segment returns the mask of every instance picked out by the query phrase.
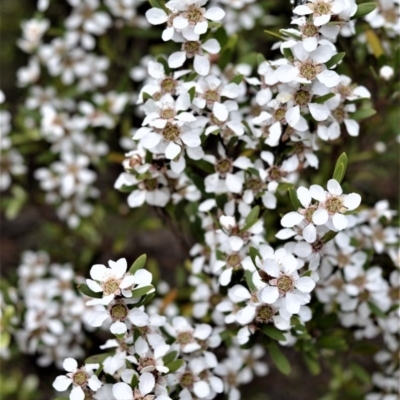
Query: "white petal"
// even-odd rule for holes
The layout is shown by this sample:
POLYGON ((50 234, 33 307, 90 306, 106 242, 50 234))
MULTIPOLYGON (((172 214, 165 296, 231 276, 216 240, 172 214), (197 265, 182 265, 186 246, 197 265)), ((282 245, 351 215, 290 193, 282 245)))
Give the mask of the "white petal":
POLYGON ((233 236, 229 238, 229 244, 232 250, 234 251, 238 251, 242 248, 244 243, 242 238, 241 238, 237 236, 233 236))
POLYGON ((90 275, 92 278, 93 279, 97 281, 103 281, 108 274, 109 269, 104 265, 100 264, 95 264, 97 265, 93 265, 90 271, 90 275))
POLYGON ((325 200, 326 199, 326 195, 324 190, 321 186, 317 185, 311 185, 310 190, 311 197, 321 202, 325 200))
POLYGON ((127 330, 126 324, 120 321, 115 321, 110 327, 111 334, 112 333, 117 335, 121 334, 124 334, 127 330))
POLYGON ((300 222, 304 220, 304 216, 301 214, 297 212, 289 212, 288 214, 284 215, 284 216, 281 220, 281 225, 286 228, 292 227, 299 224, 300 222))
POLYGON ((155 386, 155 379, 153 375, 150 373, 146 372, 141 375, 139 382, 139 389, 141 393, 143 396, 153 391, 153 390, 155 386))
POLYGON ((186 52, 182 51, 178 52, 176 52, 171 54, 168 59, 168 64, 170 68, 177 68, 181 67, 184 63, 186 59, 186 52))
POLYGON ((306 277, 308 276, 304 277, 301 277, 296 283, 296 288, 303 292, 309 293, 310 292, 314 289, 315 285, 315 284, 314 280, 310 277, 306 277))
POLYGON ((66 358, 63 363, 63 367, 66 371, 71 372, 75 371, 78 367, 78 364, 76 360, 72 358, 66 358))
POLYGON ((206 21, 201 21, 196 24, 193 30, 194 33, 198 35, 200 35, 206 33, 208 28, 208 22, 206 21))
POLYGON ((311 114, 313 118, 317 121, 324 121, 328 118, 329 114, 329 110, 328 109, 324 104, 310 103, 308 106, 311 114))
POLYGON ((314 224, 319 225, 323 225, 327 222, 329 218, 329 214, 327 210, 323 208, 319 208, 313 213, 312 218, 312 220, 314 224))
POLYGON ((56 390, 61 392, 67 390, 67 389, 70 385, 72 382, 72 380, 66 376, 64 375, 62 376, 58 376, 53 383, 53 386, 56 390))
POLYGON ((261 291, 261 299, 264 303, 271 304, 275 303, 279 297, 279 291, 277 287, 267 286, 261 291))
POLYGON ((292 314, 296 314, 299 312, 300 308, 300 303, 296 295, 292 293, 286 293, 285 302, 286 308, 288 312, 292 314))
POLYGON ((132 400, 133 398, 133 392, 130 386, 124 382, 120 382, 113 385, 113 389, 112 389, 114 397, 118 400, 132 400))
POLYGON ((305 208, 306 208, 310 205, 311 201, 311 195, 308 189, 302 186, 298 188, 296 192, 299 200, 303 206, 305 208))
POLYGON ((227 109, 225 105, 218 102, 215 102, 213 106, 213 113, 219 121, 223 122, 227 120, 229 115, 228 109, 227 109))
POLYGON ((204 43, 202 44, 202 48, 209 53, 214 54, 220 53, 221 47, 219 43, 216 39, 209 39, 204 43))
POLYGON ((228 268, 222 272, 219 278, 219 282, 222 286, 226 286, 230 283, 232 275, 232 268, 228 268))
POLYGON ((242 191, 243 183, 242 179, 236 175, 232 174, 227 174, 226 179, 226 185, 230 192, 235 193, 239 193, 242 191))
POLYGON ((173 27, 180 30, 185 28, 189 25, 189 21, 187 19, 180 15, 177 15, 173 20, 173 27))
POLYGON ((302 235, 304 238, 308 243, 314 243, 317 237, 317 234, 315 226, 313 224, 309 224, 303 229, 302 234, 302 235))
POLYGON ((217 7, 211 7, 204 13, 204 17, 212 21, 219 21, 224 18, 225 14, 225 13, 221 8, 217 7))
POLYGON ((168 16, 167 15, 162 9, 158 8, 152 8, 146 11, 146 17, 150 24, 155 25, 161 24, 166 22, 168 20, 168 16))
POLYGON ((290 126, 294 127, 300 119, 300 110, 299 106, 295 106, 295 107, 290 108, 286 111, 285 116, 285 118, 287 122, 290 126))
POLYGON ((199 398, 203 398, 207 397, 210 393, 210 388, 208 384, 204 381, 197 381, 199 382, 195 382, 193 386, 193 391, 195 395, 199 398))
POLYGON ((352 193, 344 197, 343 205, 348 209, 351 210, 355 210, 360 205, 361 201, 361 197, 359 194, 355 193, 352 193))
POLYGON ((103 288, 96 282, 90 279, 86 279, 86 283, 90 289, 94 292, 103 292, 103 288))
POLYGON ((85 398, 85 393, 84 393, 82 388, 80 387, 74 387, 70 393, 69 397, 70 399, 71 400, 84 400, 85 398))
POLYGON ((349 134, 351 136, 355 137, 359 135, 359 129, 360 127, 357 121, 350 119, 345 118, 344 123, 349 134))
POLYGON ((149 322, 149 318, 147 314, 143 311, 140 310, 136 308, 134 308, 129 312, 128 317, 132 324, 139 327, 143 327, 147 325, 149 322))
POLYGON ((327 188, 330 193, 337 196, 341 195, 343 192, 341 187, 339 183, 334 179, 330 179, 327 184, 327 188))
POLYGON ((340 82, 340 76, 334 71, 333 71, 326 69, 317 75, 317 79, 323 84, 327 87, 330 88, 337 86, 340 82))
POLYGON ((146 192, 145 191, 135 190, 129 195, 127 200, 128 204, 131 208, 140 207, 145 201, 146 196, 146 192))
POLYGON ((181 146, 178 145, 174 142, 170 142, 167 147, 165 151, 165 155, 168 159, 172 160, 176 158, 178 156, 182 149, 181 146))
POLYGON ((333 216, 332 221, 332 222, 334 226, 337 230, 342 230, 346 228, 348 224, 348 220, 346 216, 342 214, 337 213, 333 216))
POLYGON ((299 73, 298 69, 296 67, 289 65, 285 64, 287 65, 281 65, 275 72, 276 79, 281 82, 283 83, 287 83, 291 82, 296 78, 299 73))
POLYGON ((196 72, 200 75, 204 76, 208 75, 208 74, 210 70, 210 62, 208 58, 207 57, 196 54, 194 58, 194 63, 193 65, 196 72))
POLYGON ((295 14, 302 15, 307 15, 313 13, 313 12, 308 6, 304 5, 300 5, 296 7, 295 7, 293 11, 295 14))

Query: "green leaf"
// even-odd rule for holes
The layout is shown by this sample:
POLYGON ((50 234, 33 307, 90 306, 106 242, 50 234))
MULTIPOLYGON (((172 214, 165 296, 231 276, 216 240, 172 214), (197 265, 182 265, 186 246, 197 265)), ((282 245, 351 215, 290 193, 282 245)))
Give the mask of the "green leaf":
POLYGON ((236 76, 229 82, 232 83, 239 84, 243 81, 244 77, 244 75, 240 75, 242 74, 236 76))
POLYGON ((382 318, 386 318, 386 314, 377 306, 372 302, 368 302, 368 305, 371 311, 377 316, 382 318))
POLYGON ((196 87, 194 86, 191 88, 190 88, 188 92, 189 92, 191 102, 192 102, 195 96, 196 92, 196 87))
POLYGON ((280 341, 284 341, 285 339, 285 337, 283 333, 273 325, 269 324, 267 324, 261 328, 261 331, 266 335, 275 340, 280 341))
POLYGON ((169 373, 172 373, 176 371, 184 364, 184 360, 182 359, 177 359, 166 365, 166 366, 169 370, 169 373))
POLYGON ((85 360, 85 364, 97 364, 97 363, 101 364, 107 357, 115 355, 115 352, 106 352, 108 353, 104 353, 96 355, 91 356, 86 359, 85 360))
POLYGON ((143 254, 134 261, 129 270, 129 273, 133 275, 134 275, 137 270, 142 269, 145 265, 147 259, 147 255, 145 254, 143 254))
POLYGON ((274 37, 279 39, 280 40, 284 41, 285 39, 285 38, 277 33, 267 30, 264 30, 264 32, 274 37))
POLYGON ((279 32, 286 36, 293 38, 297 40, 302 40, 302 39, 301 35, 297 34, 294 32, 284 29, 280 29, 279 32))
POLYGON ((299 200, 298 199, 296 191, 292 188, 291 188, 287 191, 289 191, 289 195, 292 203, 296 211, 300 208, 302 208, 302 206, 299 200))
POLYGON ((291 370, 291 368, 290 364, 288 360, 281 351, 279 347, 276 343, 277 342, 273 342, 268 345, 268 347, 269 353, 271 357, 272 360, 281 373, 285 374, 286 375, 290 374, 291 370))
POLYGON ((157 62, 158 62, 163 65, 166 76, 167 74, 168 76, 171 71, 167 61, 164 57, 160 56, 159 56, 156 58, 157 62))
POLYGON ((128 185, 124 185, 117 190, 123 193, 131 193, 136 187, 136 185, 126 186, 128 185))
POLYGON ((78 289, 85 295, 89 297, 96 298, 101 298, 103 297, 103 293, 98 293, 94 292, 89 288, 87 284, 86 284, 83 283, 78 285, 78 289))
POLYGON ((384 54, 384 50, 382 46, 381 42, 379 38, 373 30, 369 29, 366 31, 366 35, 367 41, 372 50, 374 55, 377 59, 383 55, 384 54))
POLYGON ((152 99, 152 96, 149 94, 145 92, 142 92, 142 96, 144 101, 149 100, 147 99, 152 99))
POLYGON ((363 109, 361 109, 351 114, 351 118, 355 120, 360 120, 368 118, 376 114, 376 110, 367 108, 363 109))
POLYGON ((341 337, 335 336, 321 336, 317 341, 317 346, 321 348, 337 350, 346 350, 347 348, 347 344, 345 339, 341 337))
POLYGON ((256 291, 256 287, 253 282, 252 276, 253 276, 252 272, 249 270, 245 270, 245 277, 247 285, 251 291, 256 291))
POLYGON ((258 66, 259 65, 266 61, 266 60, 263 54, 259 53, 258 53, 256 57, 257 61, 258 66))
POLYGON ((240 233, 244 232, 251 228, 258 220, 259 215, 260 211, 260 207, 258 206, 254 206, 246 218, 245 223, 245 224, 241 230, 240 229, 240 233))
POLYGON ((147 294, 151 291, 153 291, 155 290, 153 286, 152 285, 149 285, 135 289, 133 289, 131 293, 132 293, 132 297, 140 297, 147 294))
POLYGON ((365 4, 360 4, 357 6, 357 10, 355 14, 350 18, 352 19, 357 19, 365 16, 372 12, 376 7, 376 4, 374 3, 363 3, 365 4))
POLYGON ((221 23, 214 21, 208 21, 208 29, 216 28, 220 28, 222 25, 221 23))
POLYGON ((236 34, 230 37, 225 45, 222 49, 220 53, 220 57, 218 63, 219 66, 223 71, 227 65, 231 62, 233 57, 233 53, 237 45, 238 39, 238 35, 236 34))
POLYGON ((162 4, 157 0, 148 0, 151 6, 157 8, 162 8, 160 9, 166 10, 165 6, 162 4))
POLYGON ((138 386, 139 380, 136 374, 133 374, 131 381, 131 388, 136 388, 138 386))
POLYGON ((325 244, 332 240, 339 232, 332 231, 328 231, 321 239, 324 244, 325 244))
POLYGON ((329 93, 323 96, 320 96, 314 99, 313 98, 313 102, 318 104, 322 104, 328 100, 335 96, 335 94, 333 93, 329 93))
POLYGON ((361 366, 359 364, 353 363, 351 365, 351 369, 356 377, 360 379, 359 380, 365 384, 369 385, 371 381, 369 373, 361 366))
POLYGON ((303 354, 303 358, 308 368, 312 375, 319 375, 321 371, 321 369, 320 365, 318 361, 311 357, 307 354, 303 354))
POLYGON ((294 58, 293 54, 290 48, 283 48, 283 53, 284 57, 288 60, 293 60, 294 58))
POLYGON ((168 353, 163 357, 164 366, 165 365, 170 364, 172 362, 177 358, 178 353, 177 351, 173 351, 168 353))
POLYGON ((156 294, 157 293, 153 292, 148 294, 138 303, 135 303, 135 307, 140 307, 140 306, 148 304, 155 296, 156 294))
POLYGON ((333 173, 333 177, 337 182, 341 183, 344 177, 347 168, 348 160, 346 153, 342 153, 338 159, 336 163, 335 168, 333 173))
POLYGON ((339 63, 344 57, 346 53, 345 52, 342 52, 335 54, 330 60, 325 63, 325 64, 327 68, 331 68, 339 63))
POLYGON ((277 190, 281 192, 287 191, 288 190, 294 187, 295 186, 291 183, 285 182, 281 182, 283 183, 279 183, 277 190))
POLYGON ((256 268, 258 268, 257 264, 256 263, 256 257, 259 257, 260 261, 262 258, 259 252, 256 248, 250 246, 249 249, 249 254, 253 263, 256 268))

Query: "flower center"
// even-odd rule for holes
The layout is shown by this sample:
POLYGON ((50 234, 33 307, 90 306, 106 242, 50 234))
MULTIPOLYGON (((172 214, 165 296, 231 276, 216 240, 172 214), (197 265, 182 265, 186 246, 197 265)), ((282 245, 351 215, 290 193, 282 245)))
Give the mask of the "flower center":
POLYGON ((164 119, 173 119, 175 115, 175 110, 170 108, 167 108, 162 110, 160 116, 164 119))
POLYGON ((350 258, 346 255, 342 253, 339 253, 336 258, 337 258, 338 265, 341 269, 342 268, 350 262, 350 258))
POLYGON ((174 141, 179 138, 180 134, 180 128, 176 125, 175 125, 171 123, 169 121, 163 129, 162 132, 163 137, 168 141, 174 141))
POLYGON ((308 37, 312 37, 318 34, 318 29, 314 24, 307 22, 303 27, 302 25, 301 30, 304 36, 308 37))
POLYGON ((149 191, 153 191, 158 188, 158 183, 157 179, 153 178, 154 179, 148 179, 144 180, 144 185, 146 190, 149 191))
POLYGON ((219 93, 215 90, 209 90, 205 92, 204 97, 207 102, 214 102, 219 101, 220 97, 219 93))
POLYGON ((230 172, 232 168, 232 166, 231 161, 227 159, 223 159, 223 160, 218 161, 215 167, 216 171, 221 174, 223 175, 230 172))
POLYGON ((277 286, 280 291, 285 293, 291 291, 293 288, 293 282, 292 278, 286 275, 282 275, 277 281, 277 286))
POLYGON ((114 279, 110 279, 103 284, 103 291, 105 295, 109 295, 115 293, 119 288, 119 283, 118 281, 114 279))
POLYGON ((169 77, 167 77, 161 82, 161 86, 160 84, 163 93, 172 93, 175 91, 176 87, 176 81, 173 79, 169 77))
POLYGON ((341 210, 342 206, 342 199, 338 197, 332 197, 325 201, 325 207, 328 211, 328 212, 333 214, 338 212, 341 210))
POLYGON ((318 207, 312 206, 304 210, 304 216, 307 221, 311 223, 312 221, 312 217, 317 208, 318 207))
POLYGON ((303 106, 307 105, 310 101, 311 99, 311 95, 308 91, 300 89, 294 93, 293 99, 297 105, 303 106))
POLYGON ((330 13, 331 9, 331 4, 329 3, 323 2, 319 2, 312 5, 314 6, 312 7, 315 14, 323 15, 328 14, 330 13))
POLYGON ((251 190, 255 193, 258 193, 262 188, 263 182, 259 179, 253 178, 249 180, 248 180, 246 184, 246 188, 251 190))
POLYGON ((176 340, 179 344, 184 345, 188 344, 194 341, 194 339, 192 333, 188 331, 184 332, 182 332, 178 334, 176 340))
POLYGON ((341 107, 338 108, 332 112, 333 117, 337 120, 338 123, 342 123, 346 117, 347 115, 346 111, 341 107))
POLYGON ((274 118, 278 121, 284 121, 285 119, 286 109, 282 107, 281 107, 277 109, 276 109, 274 113, 274 118))
POLYGON ((209 299, 209 303, 212 307, 216 307, 222 300, 223 299, 222 295, 218 294, 212 294, 209 299))
POLYGON ((305 79, 309 80, 313 80, 320 71, 319 72, 320 67, 319 65, 315 65, 312 63, 303 63, 300 67, 300 73, 305 79))
POLYGON ((286 176, 286 172, 279 170, 281 169, 277 166, 272 166, 268 171, 270 179, 274 181, 276 180, 280 180, 280 178, 286 176))
POLYGON ((194 383, 194 377, 192 373, 190 372, 185 372, 180 378, 180 382, 181 386, 185 388, 192 387, 194 383))
POLYGON ((110 314, 112 319, 121 321, 125 320, 128 314, 128 309, 126 305, 121 303, 117 303, 117 304, 112 305, 110 309, 110 314))
POLYGON ((82 386, 85 384, 86 384, 88 377, 87 373, 81 370, 79 370, 73 374, 72 379, 74 384, 78 386, 82 386))
POLYGON ((229 255, 227 258, 227 264, 232 267, 236 267, 236 268, 240 266, 242 260, 241 256, 237 253, 236 253, 229 255))
POLYGON ((139 362, 140 368, 144 368, 150 366, 155 366, 156 364, 154 359, 149 357, 143 357, 145 358, 140 358, 139 362))
POLYGON ((263 305, 263 306, 258 307, 256 313, 256 321, 262 324, 269 323, 267 322, 271 321, 274 314, 274 312, 271 306, 267 305, 263 305))
POLYGON ((188 56, 192 56, 199 53, 201 47, 201 43, 196 41, 188 41, 184 43, 183 47, 186 52, 188 56))
POLYGON ((195 5, 191 5, 193 6, 190 6, 185 14, 186 17, 191 24, 195 24, 203 20, 203 13, 201 9, 201 8, 195 6, 195 5))

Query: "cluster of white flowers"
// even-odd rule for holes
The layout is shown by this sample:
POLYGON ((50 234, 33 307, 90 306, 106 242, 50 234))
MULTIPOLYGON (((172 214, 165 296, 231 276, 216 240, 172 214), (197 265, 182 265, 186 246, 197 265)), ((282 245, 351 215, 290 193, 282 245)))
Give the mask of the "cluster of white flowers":
POLYGON ((60 368, 64 359, 69 356, 78 357, 84 356, 83 344, 85 337, 83 326, 90 327, 83 323, 87 317, 88 308, 85 304, 85 299, 76 291, 77 279, 71 265, 51 263, 48 254, 44 252, 25 251, 22 255, 21 263, 18 268, 18 296, 21 300, 24 311, 19 329, 16 329, 13 333, 21 351, 28 354, 38 354, 37 362, 41 366, 48 366, 54 362, 60 368))
MULTIPOLYGON (((11 131, 11 115, 9 111, 0 108, 0 192, 8 189, 12 183, 12 176, 24 174, 26 171, 23 158, 17 149, 12 148, 12 141, 9 135, 11 131)), ((4 93, 0 89, 0 105, 2 105, 5 101, 4 93)))
POLYGON ((238 398, 237 385, 250 382, 253 376, 252 367, 258 375, 265 375, 268 371, 267 365, 258 360, 265 352, 258 345, 251 351, 242 350, 234 346, 230 348, 227 358, 220 362, 212 350, 220 345, 222 339, 220 335, 221 329, 205 323, 195 323, 187 318, 172 313, 168 318, 161 315, 159 304, 145 306, 154 295, 151 273, 143 268, 146 258, 142 256, 132 264, 128 272, 126 258, 109 262, 109 268, 100 264, 94 265, 90 271, 91 279, 86 280, 87 285, 81 285, 80 289, 86 294, 95 297, 86 304, 96 307, 88 317, 87 321, 95 328, 107 322, 115 338, 107 341, 101 348, 113 351, 101 357, 101 363, 92 363, 93 358, 89 358, 84 366, 79 369, 76 360, 68 357, 64 362, 64 368, 69 374, 57 378, 53 385, 56 390, 64 391, 72 384, 70 400, 79 400, 87 396, 97 399, 114 399, 118 400, 147 399, 170 400, 173 393, 177 393, 180 399, 212 399, 225 390, 233 393, 230 398, 238 398), (102 372, 114 378, 115 384, 108 384, 97 377, 102 372), (101 310, 96 309, 99 304, 105 307, 101 310))

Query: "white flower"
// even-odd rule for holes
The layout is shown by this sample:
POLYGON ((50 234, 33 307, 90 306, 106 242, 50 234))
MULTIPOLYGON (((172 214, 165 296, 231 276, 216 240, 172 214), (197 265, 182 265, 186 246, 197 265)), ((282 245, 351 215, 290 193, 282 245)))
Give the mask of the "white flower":
POLYGON ((320 225, 331 219, 333 226, 336 230, 342 230, 346 228, 348 224, 348 218, 342 214, 348 211, 354 210, 361 204, 361 195, 353 193, 344 196, 340 184, 334 179, 330 179, 327 184, 328 192, 326 192, 320 185, 312 185, 310 188, 311 197, 319 201, 319 208, 313 215, 313 221, 317 221, 320 225))
POLYGON ((79 368, 77 362, 72 358, 67 358, 64 360, 63 367, 69 373, 66 375, 58 376, 52 386, 58 391, 65 391, 72 384, 74 386, 69 396, 70 400, 84 400, 85 396, 85 390, 88 386, 93 391, 97 391, 102 385, 102 383, 97 376, 93 374, 93 370, 98 368, 100 364, 88 364, 83 367, 79 368))
POLYGON ((301 15, 308 15, 313 14, 313 23, 317 26, 325 25, 331 20, 331 16, 338 14, 345 8, 346 4, 343 0, 308 0, 309 1, 307 4, 298 6, 292 11, 296 14, 301 15))
POLYGON ((394 71, 392 67, 387 65, 383 66, 382 66, 379 71, 379 74, 381 78, 388 81, 389 80, 394 76, 394 71))

